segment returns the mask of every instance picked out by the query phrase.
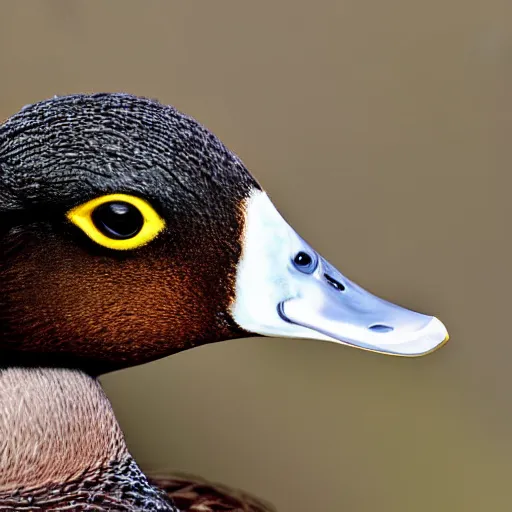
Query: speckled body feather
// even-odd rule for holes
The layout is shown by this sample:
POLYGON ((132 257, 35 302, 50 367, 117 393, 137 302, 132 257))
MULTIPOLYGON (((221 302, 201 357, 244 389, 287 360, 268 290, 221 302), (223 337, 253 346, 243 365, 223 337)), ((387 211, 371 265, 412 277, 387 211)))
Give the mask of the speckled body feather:
POLYGON ((67 482, 58 482, 27 489, 16 489, 5 492, 0 492, 0 511, 68 511, 89 511, 104 512, 111 511, 128 512, 143 511, 166 512, 182 512, 171 501, 165 492, 151 485, 133 459, 128 455, 122 460, 109 463, 107 466, 84 472, 75 479, 67 482))
POLYGON ((78 481, 30 489, 10 492, 0 492, 0 511, 9 512, 63 511, 67 510, 104 512, 109 511, 129 512, 140 511, 185 512, 277 512, 273 506, 244 492, 232 489, 226 486, 214 484, 198 477, 180 474, 151 478, 149 482, 132 459, 128 457, 126 461, 115 464, 93 474, 84 474, 78 481))

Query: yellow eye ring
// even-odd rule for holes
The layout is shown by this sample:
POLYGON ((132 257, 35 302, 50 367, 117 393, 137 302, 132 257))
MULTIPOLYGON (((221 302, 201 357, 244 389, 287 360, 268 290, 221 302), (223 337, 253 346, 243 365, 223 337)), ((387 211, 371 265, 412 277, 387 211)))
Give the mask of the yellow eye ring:
POLYGON ((70 221, 85 232, 92 240, 100 245, 111 249, 120 250, 128 250, 135 249, 144 245, 151 241, 162 231, 165 226, 165 222, 151 206, 148 202, 140 198, 125 194, 109 194, 91 200, 70 210, 66 216, 70 221), (120 238, 112 236, 99 229, 93 218, 99 207, 110 203, 118 203, 131 206, 136 209, 131 211, 137 215, 141 224, 133 235, 125 238, 120 238))

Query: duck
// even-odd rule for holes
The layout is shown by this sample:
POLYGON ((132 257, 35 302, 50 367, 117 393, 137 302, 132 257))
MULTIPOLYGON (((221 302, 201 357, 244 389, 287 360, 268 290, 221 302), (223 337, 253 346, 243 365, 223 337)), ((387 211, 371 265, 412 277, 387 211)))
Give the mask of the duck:
POLYGON ((430 354, 449 340, 447 329, 437 317, 419 313, 377 297, 348 279, 295 232, 239 157, 194 118, 156 100, 123 93, 59 95, 24 107, 0 124, 0 510, 199 511, 230 510, 264 512, 276 509, 254 496, 181 473, 154 477, 144 474, 128 450, 123 433, 98 379, 103 374, 151 362, 191 348, 226 340, 260 336, 322 340, 387 355, 413 357, 430 354))

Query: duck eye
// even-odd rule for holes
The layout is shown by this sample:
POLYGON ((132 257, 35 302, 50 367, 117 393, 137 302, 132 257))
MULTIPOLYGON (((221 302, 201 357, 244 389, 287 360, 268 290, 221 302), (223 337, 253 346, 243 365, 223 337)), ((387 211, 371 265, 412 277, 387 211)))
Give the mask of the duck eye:
POLYGON ((104 203, 95 208, 91 215, 92 220, 97 229, 110 238, 121 240, 125 240, 134 237, 142 228, 144 224, 144 219, 140 211, 130 203, 118 201, 119 202, 112 202, 104 203))
POLYGON ((111 194, 91 200, 69 211, 67 217, 70 221, 84 231, 93 241, 107 248, 122 250, 135 249, 149 242, 156 237, 165 225, 163 220, 148 202, 140 198, 124 194, 111 194))
POLYGON ((293 260, 294 266, 300 271, 304 273, 310 274, 314 272, 317 266, 318 262, 318 258, 314 254, 313 256, 303 251, 299 251, 295 256, 293 260))

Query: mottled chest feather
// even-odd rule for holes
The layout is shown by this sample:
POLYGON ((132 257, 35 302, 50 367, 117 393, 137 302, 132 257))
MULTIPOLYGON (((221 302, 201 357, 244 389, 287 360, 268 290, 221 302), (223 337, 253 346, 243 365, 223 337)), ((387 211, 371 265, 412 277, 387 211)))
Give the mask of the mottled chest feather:
POLYGON ((108 466, 88 471, 71 481, 50 484, 38 487, 26 488, 21 487, 5 492, 0 492, 0 511, 62 511, 66 510, 81 511, 118 511, 122 512, 143 511, 180 512, 171 502, 164 491, 159 490, 150 484, 133 459, 127 455, 123 460, 110 462, 108 466))

